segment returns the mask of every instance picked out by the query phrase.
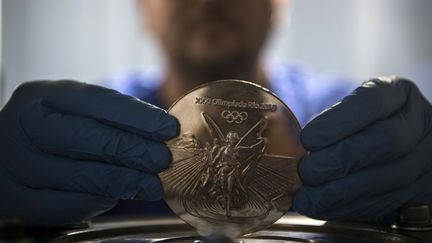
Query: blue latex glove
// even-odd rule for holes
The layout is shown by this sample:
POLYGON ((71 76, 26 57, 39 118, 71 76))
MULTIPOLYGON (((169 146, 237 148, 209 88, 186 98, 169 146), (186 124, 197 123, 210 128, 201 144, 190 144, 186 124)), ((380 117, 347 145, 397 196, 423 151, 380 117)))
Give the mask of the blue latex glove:
POLYGON ((302 134, 302 142, 310 152, 300 163, 299 172, 304 184, 294 197, 293 208, 300 213, 317 219, 334 220, 343 220, 378 223, 390 223, 397 219, 401 206, 408 204, 432 204, 432 107, 412 82, 394 77, 385 77, 367 81, 350 95, 321 114, 304 127, 302 134))
POLYGON ((18 87, 9 101, 0 113, 0 219, 17 218, 30 225, 55 226, 77 222, 94 216, 114 207, 118 199, 133 199, 158 200, 164 195, 157 173, 167 168, 170 158, 169 151, 163 142, 176 135, 178 128, 177 120, 163 110, 139 100, 99 86, 67 80, 63 81, 39 81, 26 83, 18 87))

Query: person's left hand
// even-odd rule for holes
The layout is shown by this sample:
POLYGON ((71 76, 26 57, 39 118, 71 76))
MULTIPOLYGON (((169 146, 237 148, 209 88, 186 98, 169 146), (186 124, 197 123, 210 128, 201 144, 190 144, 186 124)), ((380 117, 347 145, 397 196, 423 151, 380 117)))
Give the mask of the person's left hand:
POLYGON ((300 162, 299 173, 304 184, 295 195, 293 205, 295 211, 313 218, 328 220, 342 220, 375 223, 390 223, 396 221, 401 207, 408 204, 432 204, 432 106, 422 95, 416 86, 410 81, 394 77, 387 77, 369 80, 340 102, 325 111, 305 126, 302 132, 302 142, 310 153, 300 162))

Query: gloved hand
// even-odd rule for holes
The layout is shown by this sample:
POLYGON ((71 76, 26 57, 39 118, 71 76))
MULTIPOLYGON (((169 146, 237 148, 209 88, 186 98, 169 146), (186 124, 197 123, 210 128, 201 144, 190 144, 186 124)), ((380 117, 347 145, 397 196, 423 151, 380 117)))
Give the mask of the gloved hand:
POLYGON ((158 200, 164 195, 157 173, 167 168, 170 158, 169 151, 163 142, 176 135, 178 128, 177 120, 163 110, 139 100, 99 86, 72 81, 37 81, 25 83, 18 87, 9 101, 0 113, 0 219, 17 218, 29 225, 55 226, 77 222, 94 216, 110 209, 115 205, 118 199, 133 199, 158 200))
POLYGON ((368 81, 340 102, 325 111, 305 126, 302 132, 302 143, 311 152, 299 163, 299 172, 304 184, 296 194, 293 203, 293 208, 300 213, 314 218, 328 220, 343 220, 376 223, 391 223, 397 219, 401 206, 408 204, 432 204, 432 106, 422 95, 416 86, 410 81, 394 77, 384 77, 368 81))

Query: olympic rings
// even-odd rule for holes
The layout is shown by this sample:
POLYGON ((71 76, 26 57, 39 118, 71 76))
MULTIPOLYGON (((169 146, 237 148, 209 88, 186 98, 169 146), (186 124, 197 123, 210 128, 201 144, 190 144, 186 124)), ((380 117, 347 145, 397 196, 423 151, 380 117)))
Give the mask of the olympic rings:
POLYGON ((238 124, 239 124, 245 121, 248 117, 248 113, 243 111, 244 112, 234 111, 224 110, 221 112, 221 116, 229 123, 233 123, 234 122, 238 124))

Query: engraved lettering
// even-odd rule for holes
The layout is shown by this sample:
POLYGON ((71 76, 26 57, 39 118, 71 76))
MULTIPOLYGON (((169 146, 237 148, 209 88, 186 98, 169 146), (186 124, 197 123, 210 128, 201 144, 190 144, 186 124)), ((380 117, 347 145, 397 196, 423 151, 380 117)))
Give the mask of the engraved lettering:
POLYGON ((226 100, 218 98, 202 97, 195 97, 195 104, 202 105, 206 105, 221 106, 225 107, 229 109, 232 108, 236 108, 253 109, 272 112, 275 112, 278 108, 276 104, 268 103, 261 103, 254 101, 248 101, 248 102, 240 100, 226 100))
POLYGON ((210 105, 211 103, 211 98, 203 97, 196 97, 195 104, 204 105, 210 105))

